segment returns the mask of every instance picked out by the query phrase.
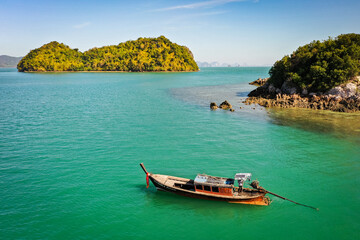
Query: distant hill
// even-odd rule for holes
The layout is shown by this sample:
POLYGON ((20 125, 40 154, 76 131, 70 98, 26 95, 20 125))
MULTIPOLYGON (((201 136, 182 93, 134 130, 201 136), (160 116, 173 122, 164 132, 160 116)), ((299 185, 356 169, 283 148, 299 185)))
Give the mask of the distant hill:
POLYGON ((23 57, 13 57, 6 55, 0 55, 0 67, 3 68, 15 68, 19 62, 22 58, 23 57))
POLYGON ((43 72, 50 71, 124 71, 134 72, 155 71, 198 71, 199 69, 190 50, 186 47, 173 43, 163 35, 157 38, 140 38, 133 41, 129 41, 115 45, 96 48, 96 47, 82 53, 77 49, 72 49, 66 45, 55 41, 51 42, 31 51, 20 61, 17 67, 19 72, 32 72, 39 71, 43 72))
POLYGON ((236 63, 236 64, 221 63, 217 62, 210 62, 212 63, 206 62, 200 62, 198 61, 196 62, 199 67, 240 67, 240 65, 236 63))

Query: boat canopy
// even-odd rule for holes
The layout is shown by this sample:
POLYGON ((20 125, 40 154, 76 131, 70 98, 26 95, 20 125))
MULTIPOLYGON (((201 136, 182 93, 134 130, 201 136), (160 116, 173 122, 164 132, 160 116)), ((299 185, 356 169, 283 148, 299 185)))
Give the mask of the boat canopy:
POLYGON ((204 174, 199 174, 195 177, 194 182, 197 183, 201 183, 210 184, 215 185, 213 184, 222 185, 233 185, 234 183, 234 179, 230 178, 225 178, 212 176, 204 174))
POLYGON ((243 182, 247 180, 249 180, 250 182, 252 174, 250 173, 236 173, 235 177, 235 181, 236 180, 240 181, 239 180, 243 182))

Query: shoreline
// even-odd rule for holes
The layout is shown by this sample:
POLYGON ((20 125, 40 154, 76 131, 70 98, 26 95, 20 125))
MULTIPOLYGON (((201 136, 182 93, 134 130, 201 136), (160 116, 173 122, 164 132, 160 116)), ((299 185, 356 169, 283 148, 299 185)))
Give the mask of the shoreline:
POLYGON ((327 110, 336 112, 351 113, 360 112, 360 99, 352 98, 339 98, 338 96, 320 95, 322 96, 303 97, 297 94, 290 95, 284 94, 277 94, 275 98, 253 97, 248 97, 244 102, 246 105, 257 104, 266 108, 278 107, 283 108, 300 108, 316 110, 327 110))
POLYGON ((354 79, 331 89, 324 93, 316 92, 308 93, 306 89, 299 93, 297 88, 293 86, 287 86, 286 81, 281 88, 275 88, 273 84, 268 82, 269 78, 265 79, 258 79, 248 84, 259 86, 248 94, 248 96, 243 103, 247 105, 256 104, 268 108, 274 107, 289 108, 305 108, 315 110, 328 110, 336 112, 344 112, 351 113, 360 111, 360 75, 354 79))
POLYGON ((193 71, 95 71, 91 70, 93 71, 19 71, 17 72, 24 73, 185 73, 198 72, 201 70, 193 71))

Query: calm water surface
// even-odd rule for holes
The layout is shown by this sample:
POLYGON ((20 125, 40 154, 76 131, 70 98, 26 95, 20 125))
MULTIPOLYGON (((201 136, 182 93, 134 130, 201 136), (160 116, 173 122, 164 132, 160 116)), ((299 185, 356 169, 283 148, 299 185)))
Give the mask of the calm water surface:
POLYGON ((195 73, 83 73, 33 74, 19 73, 12 69, 0 69, 0 239, 9 239, 230 239, 359 239, 360 161, 360 116, 301 110, 264 109, 257 106, 245 106, 241 101, 254 87, 247 84, 257 78, 267 76, 268 68, 205 68, 195 73), (192 178, 198 173, 232 177, 237 172, 252 172, 265 188, 294 200, 318 207, 319 212, 272 197, 273 203, 267 207, 241 205, 190 199, 156 191, 154 187, 145 188, 145 175, 139 166, 140 161, 152 172, 192 178), (219 103, 227 98, 235 107, 236 112, 209 111, 210 100, 219 103))

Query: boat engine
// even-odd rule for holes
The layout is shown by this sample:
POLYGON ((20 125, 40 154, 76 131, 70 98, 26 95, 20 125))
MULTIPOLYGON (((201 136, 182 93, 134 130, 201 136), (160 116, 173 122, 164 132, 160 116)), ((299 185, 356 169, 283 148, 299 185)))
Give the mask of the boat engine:
POLYGON ((255 189, 257 189, 261 186, 259 186, 259 181, 255 180, 249 185, 255 189))
POLYGON ((242 191, 243 185, 244 182, 248 180, 249 182, 251 179, 252 174, 250 173, 236 173, 235 178, 236 181, 237 179, 239 186, 239 191, 242 191))

